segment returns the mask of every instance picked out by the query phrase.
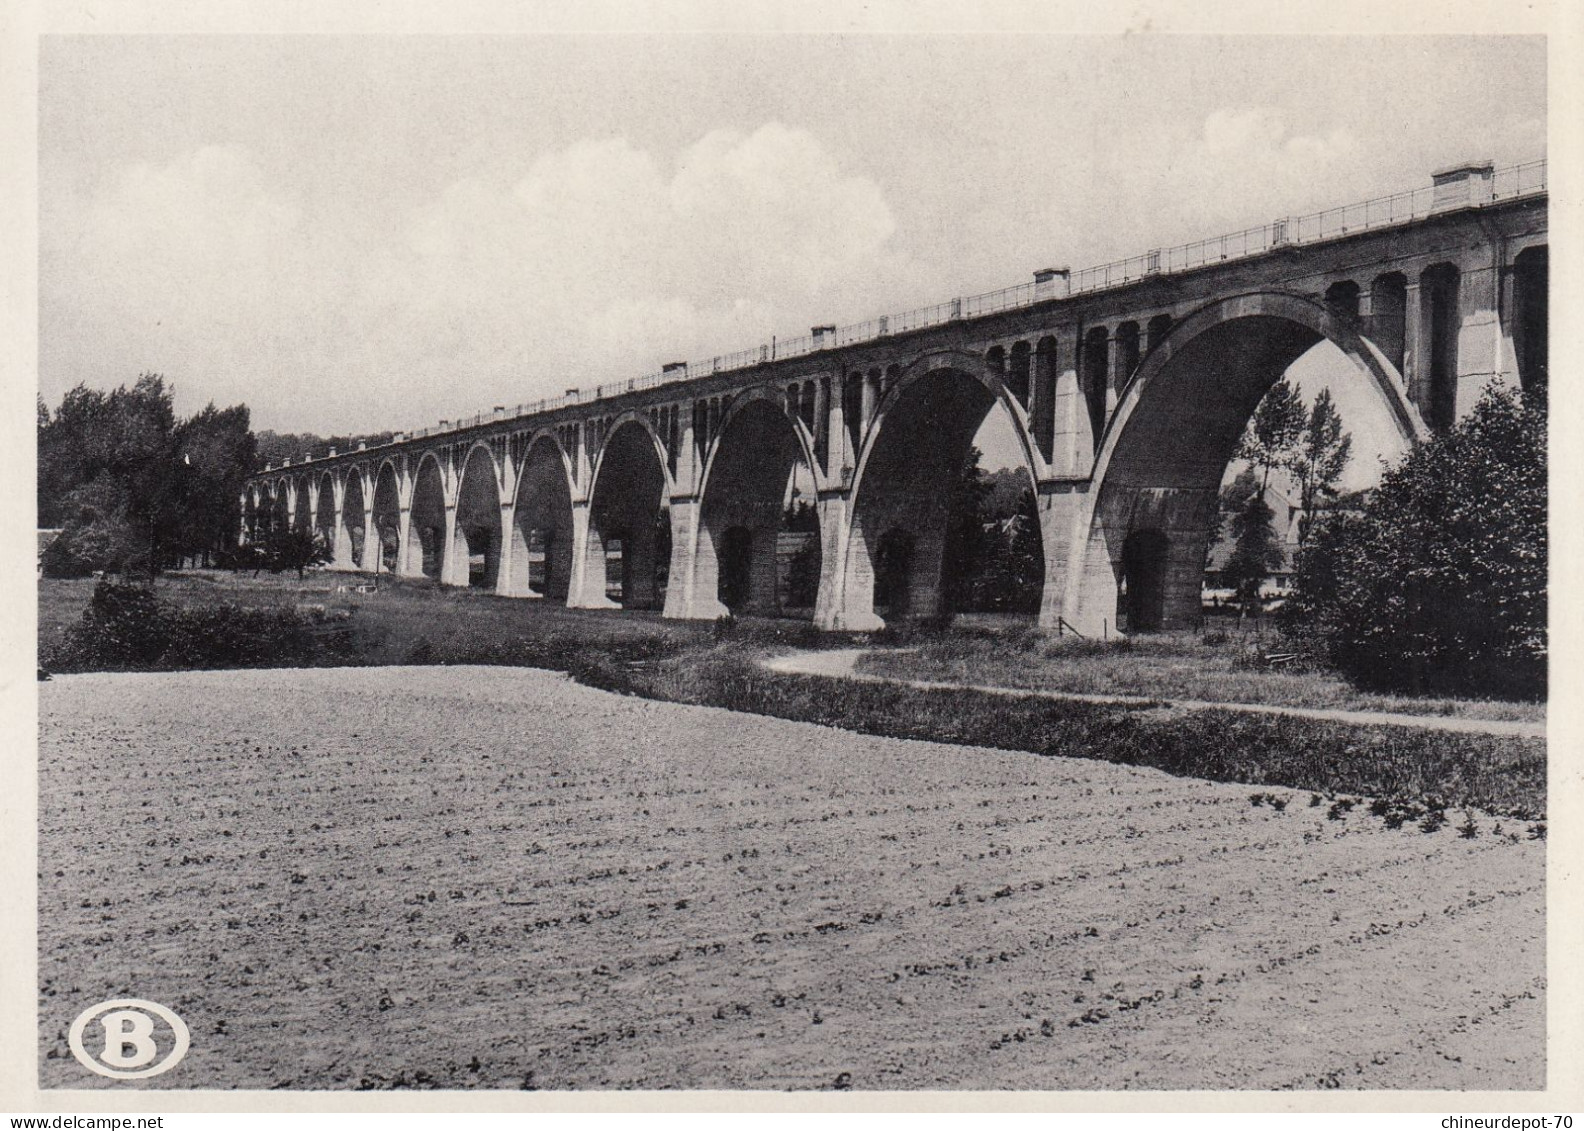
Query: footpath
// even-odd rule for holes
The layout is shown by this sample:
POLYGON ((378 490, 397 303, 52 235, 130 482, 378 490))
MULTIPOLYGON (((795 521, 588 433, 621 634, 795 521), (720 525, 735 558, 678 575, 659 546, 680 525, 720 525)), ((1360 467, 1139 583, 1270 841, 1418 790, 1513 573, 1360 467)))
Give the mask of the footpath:
POLYGON ((1138 706, 1167 710, 1194 711, 1208 709, 1288 716, 1371 725, 1390 725, 1442 731, 1545 738, 1544 721, 1491 720, 1445 716, 1182 699, 1116 694, 1095 694, 894 677, 856 671, 857 660, 870 649, 852 648, 824 651, 798 652, 764 661, 764 667, 777 672, 848 679, 863 682, 891 684, 924 690, 968 690, 994 695, 1138 706))

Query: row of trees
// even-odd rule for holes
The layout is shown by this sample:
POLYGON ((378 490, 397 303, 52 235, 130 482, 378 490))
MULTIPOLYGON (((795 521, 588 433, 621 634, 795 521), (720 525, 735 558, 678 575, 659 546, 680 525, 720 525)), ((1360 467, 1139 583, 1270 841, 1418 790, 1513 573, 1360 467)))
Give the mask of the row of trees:
POLYGON ((1245 611, 1258 610, 1263 583, 1285 564, 1286 552, 1268 497, 1272 473, 1281 473, 1294 490, 1298 507, 1297 540, 1301 548, 1318 519, 1334 507, 1340 497, 1339 484, 1351 456, 1352 437, 1345 429, 1328 388, 1320 390, 1312 406, 1306 405, 1300 392, 1284 378, 1276 383, 1261 401, 1240 440, 1235 456, 1249 465, 1222 493, 1219 510, 1213 517, 1209 543, 1213 548, 1227 527, 1233 544, 1223 572, 1245 611))
POLYGON ((188 419, 176 419, 171 389, 159 375, 144 374, 133 385, 104 392, 81 385, 67 393, 55 411, 38 401, 38 525, 63 530, 44 555, 47 573, 77 577, 96 570, 152 572, 186 558, 209 562, 234 544, 237 525, 237 500, 244 477, 255 464, 255 442, 246 405, 217 409, 212 403, 188 419))

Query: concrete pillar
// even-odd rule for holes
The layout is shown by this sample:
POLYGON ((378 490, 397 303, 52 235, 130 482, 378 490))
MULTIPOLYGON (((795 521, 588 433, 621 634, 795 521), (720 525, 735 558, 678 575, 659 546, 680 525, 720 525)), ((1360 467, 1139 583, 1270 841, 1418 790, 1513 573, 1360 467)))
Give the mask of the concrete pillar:
POLYGON ((605 547, 599 532, 592 527, 589 502, 585 500, 574 500, 572 504, 572 528, 571 535, 572 555, 567 602, 568 608, 610 609, 618 606, 605 595, 605 547))
POLYGON ((867 374, 860 376, 861 384, 861 425, 859 430, 860 442, 867 434, 870 424, 873 419, 878 395, 877 378, 872 378, 867 374))
MULTIPOLYGON (((852 468, 854 461, 850 454, 850 438, 845 420, 845 398, 839 393, 841 377, 838 373, 829 379, 834 391, 826 398, 825 415, 821 418, 825 421, 827 440, 827 463, 826 474, 831 478, 842 479, 844 469, 852 468)), ((770 536, 773 542, 774 536, 773 530, 770 536)), ((823 381, 820 388, 825 389, 823 381)))
POLYGON ((1429 374, 1429 337, 1419 279, 1415 276, 1408 279, 1405 291, 1404 338, 1402 350, 1402 372, 1410 400, 1423 414, 1427 407, 1427 390, 1429 374))
POLYGON ((836 438, 828 426, 832 419, 832 410, 827 402, 834 400, 838 402, 835 417, 839 418, 839 399, 829 396, 829 377, 817 377, 814 381, 814 418, 812 430, 814 435, 816 462, 824 464, 815 469, 820 476, 828 475, 830 466, 835 466, 835 461, 830 458, 836 438))
POLYGON ((1105 422, 1109 422, 1115 411, 1119 398, 1120 391, 1127 379, 1126 363, 1119 339, 1120 327, 1108 336, 1107 345, 1107 359, 1105 369, 1105 422))
POLYGON ((1069 330, 1058 336, 1056 361, 1057 375, 1053 409, 1054 417, 1054 435, 1052 469, 1058 476, 1072 477, 1087 476, 1093 462, 1093 442, 1087 407, 1080 384, 1077 364, 1079 344, 1074 333, 1069 330))
POLYGON ((673 497, 668 504, 672 538, 669 579, 663 615, 672 619, 714 620, 728 611, 718 598, 718 568, 713 537, 703 525, 701 500, 695 497, 673 497))
MULTIPOLYGON (((526 532, 517 524, 513 506, 511 523, 504 528, 505 533, 500 582, 496 591, 504 595, 528 599, 536 599, 548 596, 548 592, 535 592, 532 586, 532 548, 526 532)), ((545 568, 548 572, 548 555, 545 568)))
MULTIPOLYGON (((503 596, 525 596, 526 584, 519 592, 515 567, 515 560, 517 556, 517 543, 520 537, 515 524, 515 501, 500 503, 500 537, 496 555, 495 594, 503 596)), ((526 546, 522 557, 526 566, 526 546)))
POLYGON ((357 567, 353 559, 350 535, 344 519, 345 493, 343 487, 333 487, 334 511, 332 533, 332 568, 349 572, 357 567))
POLYGON ((1495 256, 1500 256, 1499 245, 1492 245, 1493 261, 1480 265, 1468 265, 1461 268, 1458 289, 1458 317, 1456 415, 1459 420, 1471 410, 1487 386, 1493 384, 1518 384, 1515 362, 1503 365, 1504 346, 1502 325, 1498 313, 1498 299, 1501 279, 1495 256))
POLYGON ((410 503, 400 507, 398 514, 398 539, 396 567, 396 576, 404 578, 422 577, 422 547, 413 536, 410 503))
POLYGON ((873 565, 862 536, 852 525, 850 492, 844 491, 821 494, 816 503, 821 533, 821 568, 814 619, 815 627, 831 630, 872 631, 883 627, 885 622, 873 611, 873 565))
POLYGON ((455 502, 447 502, 444 509, 444 523, 440 546, 441 559, 440 566, 440 582, 446 585, 467 587, 469 583, 469 548, 465 533, 457 524, 457 506, 455 502))
MULTIPOLYGON (((1148 488, 1119 489, 1090 509, 1082 498, 1066 506, 1076 506, 1076 523, 1065 523, 1071 539, 1060 583, 1063 587, 1061 616, 1067 625, 1090 639, 1116 635, 1119 622, 1126 619, 1119 598, 1119 581, 1123 578, 1130 534, 1163 538, 1163 557, 1155 560, 1159 626, 1166 629, 1192 627, 1201 621, 1201 596, 1210 511, 1219 502, 1216 489, 1148 488)), ((1058 535, 1065 522, 1055 513, 1048 528, 1058 535)), ((1050 613, 1042 607, 1042 624, 1050 613)), ((1047 584, 1056 580, 1047 572, 1047 584)))
POLYGON ((361 565, 363 571, 373 573, 379 572, 381 565, 382 544, 378 532, 375 527, 372 499, 372 491, 365 491, 363 495, 365 502, 363 513, 364 523, 363 551, 361 565))
POLYGON ((1056 629, 1064 616, 1071 622, 1076 611, 1070 607, 1068 589, 1074 577, 1082 570, 1084 533, 1079 527, 1087 499, 1088 483, 1070 480, 1040 483, 1036 503, 1040 523, 1045 572, 1038 622, 1042 627, 1056 629))

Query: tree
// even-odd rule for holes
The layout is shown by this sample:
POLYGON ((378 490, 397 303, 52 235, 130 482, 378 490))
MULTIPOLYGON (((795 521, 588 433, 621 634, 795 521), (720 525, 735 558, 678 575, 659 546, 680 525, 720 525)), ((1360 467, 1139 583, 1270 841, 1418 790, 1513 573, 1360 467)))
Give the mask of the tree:
POLYGON ((329 548, 321 535, 300 529, 285 528, 272 531, 256 550, 255 563, 274 573, 295 569, 300 581, 304 577, 306 568, 313 565, 321 565, 330 561, 329 548))
POLYGON ((174 463, 177 510, 172 534, 173 548, 182 555, 201 556, 205 561, 234 541, 240 521, 239 498, 244 480, 254 463, 254 438, 249 426, 249 410, 244 404, 219 411, 212 403, 177 426, 174 442, 177 458, 174 463))
POLYGON ((1546 411, 1542 394, 1492 389, 1451 430, 1416 449, 1384 477, 1362 513, 1323 524, 1299 557, 1297 590, 1288 618, 1293 628, 1312 632, 1334 664, 1363 686, 1412 692, 1544 697, 1546 685, 1547 548, 1546 411))
POLYGON ((1247 461, 1261 474, 1260 490, 1262 494, 1268 486, 1271 471, 1286 464, 1304 431, 1308 416, 1300 392, 1284 377, 1273 385, 1263 397, 1246 427, 1235 455, 1247 461))
POLYGON ((1217 508, 1213 511, 1209 531, 1208 545, 1213 548, 1220 542, 1227 520, 1243 512, 1252 496, 1260 492, 1253 469, 1246 467, 1239 472, 1232 482, 1223 487, 1220 491, 1217 508))
POLYGON ((1235 590, 1245 615, 1258 612, 1261 606, 1261 589, 1268 576, 1283 563, 1283 551, 1274 531, 1273 514, 1261 491, 1252 491, 1232 518, 1231 529, 1234 545, 1224 571, 1235 590))
POLYGON ((1344 431, 1329 390, 1321 389, 1309 414, 1304 429, 1284 463, 1297 489, 1300 508, 1298 542, 1303 544, 1321 507, 1336 499, 1336 486, 1345 470, 1351 454, 1351 434, 1344 431))
POLYGON ((943 612, 971 609, 977 573, 983 561, 986 540, 981 517, 989 490, 980 466, 981 453, 977 447, 970 446, 955 469, 949 486, 947 525, 942 557, 941 592, 943 612))

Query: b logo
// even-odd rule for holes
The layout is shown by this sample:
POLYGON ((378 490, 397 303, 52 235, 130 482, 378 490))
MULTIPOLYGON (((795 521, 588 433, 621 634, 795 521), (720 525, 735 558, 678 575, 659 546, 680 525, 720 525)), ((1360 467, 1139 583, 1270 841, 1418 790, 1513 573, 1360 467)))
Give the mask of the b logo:
POLYGON ((68 1033, 68 1043, 75 1058, 86 1067, 101 1075, 116 1079, 140 1079, 158 1075, 176 1066, 187 1053, 190 1043, 190 1033, 185 1023, 171 1010, 157 1003, 141 999, 116 999, 102 1002, 83 1011, 74 1021, 68 1033), (166 1033, 159 1033, 159 1022, 163 1022, 166 1033))

